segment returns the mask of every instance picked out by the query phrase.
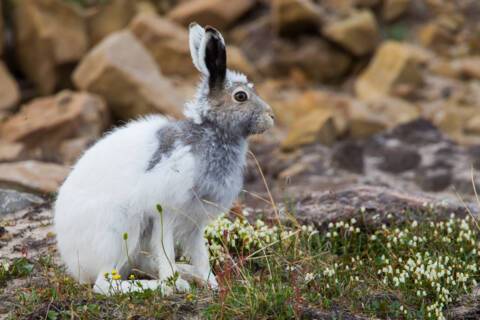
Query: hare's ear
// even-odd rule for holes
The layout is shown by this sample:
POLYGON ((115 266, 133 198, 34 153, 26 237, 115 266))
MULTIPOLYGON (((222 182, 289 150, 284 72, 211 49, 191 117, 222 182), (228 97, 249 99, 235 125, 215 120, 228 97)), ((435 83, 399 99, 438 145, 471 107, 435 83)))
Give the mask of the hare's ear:
POLYGON ((196 23, 191 23, 189 29, 189 41, 191 54, 193 63, 200 72, 208 78, 210 90, 219 88, 220 90, 223 85, 226 75, 226 52, 224 39, 220 33, 214 28, 207 26, 205 29, 196 23))
POLYGON ((201 48, 200 54, 204 57, 204 61, 207 69, 208 69, 209 81, 209 86, 211 90, 218 89, 222 89, 225 80, 227 68, 226 67, 226 63, 227 61, 225 43, 223 38, 221 34, 215 29, 211 27, 207 26, 205 30, 205 52, 206 53, 202 54, 203 45, 201 48))
POLYGON ((208 70, 204 62, 204 58, 200 56, 200 49, 204 40, 205 36, 205 30, 199 25, 195 22, 192 22, 189 27, 189 41, 190 51, 193 63, 196 68, 203 74, 208 75, 208 70))

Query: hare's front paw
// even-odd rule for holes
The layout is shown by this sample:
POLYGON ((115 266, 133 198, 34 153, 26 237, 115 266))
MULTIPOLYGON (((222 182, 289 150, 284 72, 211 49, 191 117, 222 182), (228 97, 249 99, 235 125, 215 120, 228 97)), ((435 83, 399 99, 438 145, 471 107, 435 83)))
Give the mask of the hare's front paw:
POLYGON ((165 296, 169 296, 175 292, 186 292, 190 291, 190 286, 188 282, 183 279, 179 278, 175 280, 175 285, 170 281, 162 281, 162 292, 165 296))
POLYGON ((175 287, 177 291, 182 292, 186 292, 190 291, 190 287, 189 283, 185 280, 180 278, 178 278, 175 283, 175 287))
POLYGON ((219 286, 215 276, 211 272, 208 277, 205 280, 209 287, 213 290, 217 290, 219 286))

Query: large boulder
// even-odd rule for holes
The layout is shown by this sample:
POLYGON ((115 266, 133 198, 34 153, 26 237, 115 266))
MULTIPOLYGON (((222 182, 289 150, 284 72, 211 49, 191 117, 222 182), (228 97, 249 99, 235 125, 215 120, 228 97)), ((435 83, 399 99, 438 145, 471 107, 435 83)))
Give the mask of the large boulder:
POLYGON ((419 69, 420 65, 419 57, 416 48, 410 45, 392 41, 387 41, 378 49, 374 57, 367 68, 358 78, 355 84, 355 91, 358 97, 364 100, 371 101, 392 94, 398 86, 408 86, 415 87, 421 85, 422 81, 422 75, 419 69))
POLYGON ((20 94, 18 86, 14 78, 10 74, 7 68, 4 63, 0 59, 0 114, 9 110, 13 107, 18 103, 20 98, 20 94))
POLYGON ((330 222, 345 221, 355 218, 360 224, 369 228, 380 228, 382 224, 401 223, 413 219, 421 221, 429 221, 433 218, 437 220, 444 220, 449 218, 452 213, 464 218, 468 213, 468 209, 459 203, 443 203, 437 199, 423 193, 407 192, 394 188, 363 185, 354 185, 327 191, 314 193, 299 199, 293 206, 298 222, 302 224, 313 224, 325 230, 330 222), (424 207, 427 203, 436 208, 434 216, 428 213, 429 208, 424 207))
POLYGON ((267 60, 261 62, 265 63, 261 67, 263 72, 272 75, 289 75, 292 71, 297 70, 304 74, 306 78, 315 81, 328 81, 340 78, 347 70, 351 62, 351 58, 346 54, 338 50, 321 38, 317 37, 304 36, 298 39, 290 41, 278 39, 274 42, 272 49, 267 60))
POLYGON ((322 13, 321 8, 315 4, 310 0, 275 0, 271 2, 272 9, 272 17, 273 25, 277 33, 282 34, 289 35, 302 32, 304 31, 315 30, 319 27, 322 19, 322 13))
POLYGON ((368 10, 364 10, 353 13, 344 19, 336 20, 326 25, 323 29, 323 34, 329 39, 337 43, 355 55, 359 56, 367 54, 373 51, 377 44, 379 39, 379 32, 377 23, 372 12, 368 10))
POLYGON ((192 0, 190 1, 185 1, 180 3, 168 13, 168 18, 185 26, 187 26, 194 21, 202 25, 211 25, 219 29, 224 29, 230 26, 241 17, 245 14, 255 5, 256 1, 254 0, 229 0, 227 4, 222 0, 192 0))
POLYGON ((23 156, 25 152, 25 147, 23 144, 19 143, 9 143, 5 141, 0 141, 0 162, 10 162, 22 159, 23 156))
POLYGON ((69 173, 71 169, 57 164, 34 161, 22 161, 20 162, 6 163, 0 164, 0 185, 17 190, 25 190, 42 194, 52 193, 56 192, 69 173))
POLYGON ((86 24, 91 46, 96 44, 110 34, 126 27, 133 17, 135 10, 135 1, 127 0, 116 0, 114 1, 103 1, 99 4, 87 10, 85 14, 86 18, 86 24))
POLYGON ((19 192, 15 190, 0 189, 0 216, 16 212, 37 206, 41 205, 46 201, 41 198, 35 195, 29 193, 19 192))
POLYGON ((418 38, 421 45, 442 54, 447 54, 451 50, 455 43, 455 34, 450 30, 437 21, 433 21, 425 24, 419 28, 418 34, 418 38))
POLYGON ((114 115, 121 119, 128 119, 151 113, 161 113, 177 117, 181 117, 182 101, 170 80, 162 76, 153 58, 135 36, 128 30, 113 33, 92 49, 83 59, 74 72, 73 79, 76 86, 80 89, 95 93, 105 98, 114 115))
POLYGON ((61 0, 40 0, 36 1, 20 0, 14 2, 14 29, 16 48, 16 55, 22 70, 29 79, 33 81, 41 93, 46 94, 53 92, 59 80, 57 69, 59 65, 77 62, 86 53, 88 46, 88 37, 82 13, 78 8, 61 0))
POLYGON ((337 134, 334 123, 333 117, 334 115, 333 110, 326 108, 324 109, 318 109, 311 112, 302 117, 295 122, 290 129, 287 137, 282 143, 282 149, 286 151, 290 151, 301 146, 319 141, 318 142, 326 145, 330 145, 335 141, 337 134))
POLYGON ((372 112, 368 104, 356 101, 348 105, 348 130, 351 137, 359 139, 369 137, 388 128, 388 120, 385 115, 378 113, 372 112))
POLYGON ((410 0, 385 0, 383 1, 382 10, 382 18, 387 21, 391 21, 396 19, 403 15, 407 10, 410 4, 410 0))
POLYGON ((187 76, 192 75, 195 71, 191 58, 189 47, 188 32, 183 26, 171 21, 152 14, 140 14, 130 23, 130 29, 140 41, 148 50, 160 67, 162 73, 169 75, 175 74, 187 76))
POLYGON ((16 114, 0 125, 0 136, 2 141, 12 144, 20 144, 25 146, 27 150, 19 150, 24 157, 26 152, 30 158, 60 161, 64 160, 59 153, 59 147, 65 140, 76 138, 82 138, 91 143, 100 137, 110 124, 109 110, 100 97, 87 93, 76 93, 68 91, 64 91, 55 96, 36 99, 21 108, 20 112, 16 114))

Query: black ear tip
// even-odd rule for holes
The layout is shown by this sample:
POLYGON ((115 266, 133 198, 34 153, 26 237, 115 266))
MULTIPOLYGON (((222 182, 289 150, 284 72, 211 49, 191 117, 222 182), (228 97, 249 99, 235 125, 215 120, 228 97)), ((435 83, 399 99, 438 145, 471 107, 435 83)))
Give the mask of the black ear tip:
POLYGON ((208 24, 205 28, 205 31, 211 33, 215 34, 219 34, 219 31, 213 27, 209 25, 208 24))

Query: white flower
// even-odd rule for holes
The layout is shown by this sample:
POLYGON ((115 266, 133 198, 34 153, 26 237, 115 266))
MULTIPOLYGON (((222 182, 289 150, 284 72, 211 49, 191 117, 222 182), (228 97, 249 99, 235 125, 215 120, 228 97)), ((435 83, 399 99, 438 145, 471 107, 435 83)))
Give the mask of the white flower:
POLYGON ((315 278, 315 275, 312 273, 306 273, 305 278, 305 282, 307 282, 307 283, 311 281, 315 278))

